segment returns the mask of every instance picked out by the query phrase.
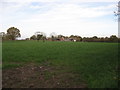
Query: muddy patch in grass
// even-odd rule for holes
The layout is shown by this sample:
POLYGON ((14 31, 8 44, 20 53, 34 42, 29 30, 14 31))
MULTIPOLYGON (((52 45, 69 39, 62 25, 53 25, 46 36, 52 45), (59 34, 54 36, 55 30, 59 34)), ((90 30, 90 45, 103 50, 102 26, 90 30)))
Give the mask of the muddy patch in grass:
POLYGON ((2 80, 2 84, 3 88, 87 88, 87 86, 83 80, 79 78, 81 77, 80 76, 71 72, 64 72, 60 71, 64 68, 57 68, 53 66, 39 65, 31 64, 27 64, 25 65, 20 67, 8 69, 3 69, 2 75, 3 74, 2 80))

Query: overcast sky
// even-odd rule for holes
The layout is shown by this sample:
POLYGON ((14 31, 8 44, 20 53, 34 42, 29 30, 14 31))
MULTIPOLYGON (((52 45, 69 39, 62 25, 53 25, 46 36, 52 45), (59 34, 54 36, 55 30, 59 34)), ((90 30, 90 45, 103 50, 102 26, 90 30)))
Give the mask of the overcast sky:
POLYGON ((118 9, 117 8, 116 5, 119 0, 0 0, 0 13, 2 13, 1 16, 2 21, 0 20, 1 25, 3 25, 0 28, 0 32, 6 32, 6 30, 10 27, 16 27, 19 29, 20 29, 22 37, 20 38, 26 38, 32 36, 35 32, 39 31, 41 32, 45 32, 48 37, 50 34, 50 33, 54 32, 57 34, 68 35, 66 36, 75 35, 79 35, 83 37, 90 37, 94 36, 103 37, 113 35, 117 35, 118 37, 118 26, 116 18, 113 12, 118 9))

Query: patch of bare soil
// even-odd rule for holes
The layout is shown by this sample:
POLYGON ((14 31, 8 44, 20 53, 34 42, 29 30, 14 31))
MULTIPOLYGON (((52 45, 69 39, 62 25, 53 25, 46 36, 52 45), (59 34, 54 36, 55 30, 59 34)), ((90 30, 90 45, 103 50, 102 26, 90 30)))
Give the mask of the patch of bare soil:
POLYGON ((2 84, 3 88, 87 88, 87 85, 83 82, 82 78, 78 83, 78 79, 76 82, 76 77, 79 77, 79 75, 76 75, 72 73, 68 72, 58 72, 62 69, 61 68, 57 69, 56 67, 47 66, 43 66, 32 64, 28 64, 26 65, 25 65, 21 67, 9 69, 4 69, 2 72, 2 84))

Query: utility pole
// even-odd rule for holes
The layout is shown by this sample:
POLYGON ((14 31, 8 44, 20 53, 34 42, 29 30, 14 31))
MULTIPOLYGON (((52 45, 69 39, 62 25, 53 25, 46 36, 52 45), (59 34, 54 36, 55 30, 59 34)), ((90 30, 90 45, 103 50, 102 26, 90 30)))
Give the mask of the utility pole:
POLYGON ((118 13, 117 11, 118 19, 118 36, 120 39, 120 0, 118 3, 118 13))
POLYGON ((117 11, 113 12, 115 13, 115 16, 117 16, 118 26, 118 36, 120 39, 120 0, 117 5, 118 8, 117 11))
POLYGON ((114 12, 117 17, 118 25, 118 36, 120 39, 120 2, 119 0, 117 7, 118 7, 117 11, 114 12))

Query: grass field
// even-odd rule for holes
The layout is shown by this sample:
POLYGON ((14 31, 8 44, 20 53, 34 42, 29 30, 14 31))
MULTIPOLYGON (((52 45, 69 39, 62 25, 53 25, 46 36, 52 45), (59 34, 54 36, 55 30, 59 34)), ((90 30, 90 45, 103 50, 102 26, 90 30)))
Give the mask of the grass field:
MULTIPOLYGON (((64 82, 64 75, 66 72, 74 76, 74 77, 69 78, 67 79, 73 80, 74 84, 81 84, 81 81, 85 83, 86 84, 88 88, 116 88, 117 86, 117 74, 118 54, 118 44, 116 43, 98 43, 88 42, 90 43, 84 42, 44 42, 44 43, 40 41, 39 42, 35 41, 5 41, 7 42, 3 42, 2 47, 3 68, 3 72, 5 70, 11 70, 15 68, 22 67, 26 65, 33 64, 33 63, 38 66, 49 66, 49 68, 53 67, 57 69, 56 70, 54 73, 50 73, 52 72, 52 68, 51 71, 45 72, 45 80, 46 80, 50 79, 53 74, 56 75, 64 74, 61 76, 63 80, 60 83, 64 82)), ((61 87, 67 87, 66 85, 62 85, 61 87)), ((73 84, 73 83, 69 82, 68 81, 68 85, 69 83, 73 84)))

